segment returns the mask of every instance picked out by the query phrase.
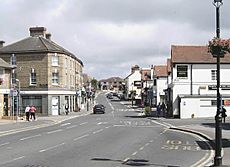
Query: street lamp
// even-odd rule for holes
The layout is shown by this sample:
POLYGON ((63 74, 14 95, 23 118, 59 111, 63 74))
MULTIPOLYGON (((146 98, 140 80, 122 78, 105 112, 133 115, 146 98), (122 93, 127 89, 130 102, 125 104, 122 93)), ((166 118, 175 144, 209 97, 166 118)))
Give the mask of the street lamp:
MULTIPOLYGON (((222 125, 221 108, 221 97, 219 89, 220 89, 220 56, 221 55, 217 54, 217 91, 217 110, 215 118, 215 124, 216 122, 215 129, 215 153, 214 162, 214 166, 221 166, 222 164, 222 157, 221 153, 222 145, 222 125)), ((216 38, 220 38, 220 27, 219 10, 221 5, 223 5, 223 4, 222 0, 214 0, 213 3, 213 4, 216 8, 216 38)))

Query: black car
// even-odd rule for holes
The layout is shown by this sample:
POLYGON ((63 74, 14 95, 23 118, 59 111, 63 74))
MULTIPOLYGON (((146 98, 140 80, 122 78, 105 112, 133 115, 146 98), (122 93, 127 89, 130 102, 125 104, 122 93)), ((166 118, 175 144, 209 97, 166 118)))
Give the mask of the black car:
POLYGON ((101 104, 98 104, 94 106, 93 109, 93 114, 101 113, 104 114, 105 112, 105 106, 101 104))

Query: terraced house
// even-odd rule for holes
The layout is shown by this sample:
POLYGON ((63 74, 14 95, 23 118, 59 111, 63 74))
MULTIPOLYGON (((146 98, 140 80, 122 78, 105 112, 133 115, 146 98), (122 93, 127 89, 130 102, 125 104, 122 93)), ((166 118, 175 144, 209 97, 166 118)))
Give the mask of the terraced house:
MULTIPOLYGON (((83 76, 82 78, 83 62, 78 57, 51 40, 51 34, 47 33, 45 27, 32 27, 28 30, 30 31, 30 36, 12 44, 0 48, 0 58, 9 63, 10 64, 16 64, 15 74, 17 82, 16 85, 20 84, 20 109, 22 113, 27 105, 35 105, 37 109, 37 113, 43 115, 59 115, 64 113, 65 107, 68 103, 70 111, 76 111, 80 105, 81 101, 81 97, 78 97, 76 92, 82 89, 83 76)), ((14 81, 11 87, 15 87, 14 81)))

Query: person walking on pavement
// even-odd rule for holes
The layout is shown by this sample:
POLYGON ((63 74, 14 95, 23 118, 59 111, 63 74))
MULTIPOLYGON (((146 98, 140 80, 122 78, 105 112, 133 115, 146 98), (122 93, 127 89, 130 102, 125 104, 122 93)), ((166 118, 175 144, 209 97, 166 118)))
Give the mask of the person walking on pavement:
POLYGON ((67 102, 65 105, 65 112, 67 116, 69 112, 69 106, 67 102))
POLYGON ((222 108, 221 115, 223 119, 223 123, 225 123, 225 118, 227 117, 226 110, 223 106, 222 108))
POLYGON ((156 114, 159 119, 161 112, 161 107, 160 102, 157 106, 156 110, 156 114))
POLYGON ((33 117, 34 120, 36 120, 35 114, 36 110, 35 106, 33 104, 30 108, 30 111, 31 121, 33 117))
POLYGON ((164 102, 162 102, 161 106, 161 108, 162 112, 164 118, 165 116, 165 111, 166 107, 164 102))
POLYGON ((30 108, 28 104, 25 109, 26 121, 29 121, 30 113, 30 108))

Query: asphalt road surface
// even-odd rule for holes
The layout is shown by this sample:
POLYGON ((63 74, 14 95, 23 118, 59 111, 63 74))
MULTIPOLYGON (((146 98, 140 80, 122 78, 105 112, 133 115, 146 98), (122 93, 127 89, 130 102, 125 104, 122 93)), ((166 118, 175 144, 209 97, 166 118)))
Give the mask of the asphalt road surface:
POLYGON ((168 129, 167 125, 161 123, 156 119, 149 119, 140 117, 138 111, 129 108, 115 99, 110 100, 105 98, 104 94, 100 94, 96 99, 97 103, 103 103, 106 107, 106 114, 92 114, 68 120, 59 124, 9 135, 0 137, 0 166, 3 167, 118 167, 135 166, 180 167, 192 167, 203 166, 210 161, 211 155, 211 151, 207 144, 198 137, 190 134, 168 129))

